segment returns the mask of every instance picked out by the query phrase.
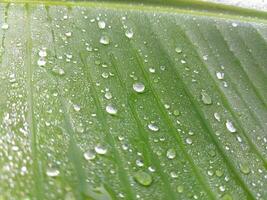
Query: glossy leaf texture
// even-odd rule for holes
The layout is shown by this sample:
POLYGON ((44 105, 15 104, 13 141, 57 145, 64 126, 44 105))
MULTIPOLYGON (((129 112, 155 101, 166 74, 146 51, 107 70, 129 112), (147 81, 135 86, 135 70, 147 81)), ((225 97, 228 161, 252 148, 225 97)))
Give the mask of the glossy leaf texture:
POLYGON ((60 200, 87 199, 101 200, 112 199, 205 199, 267 199, 267 20, 267 12, 221 6, 209 3, 185 2, 160 6, 160 2, 156 4, 131 4, 123 2, 86 2, 18 1, 13 4, 3 0, 0 4, 0 193, 0 199, 60 200))

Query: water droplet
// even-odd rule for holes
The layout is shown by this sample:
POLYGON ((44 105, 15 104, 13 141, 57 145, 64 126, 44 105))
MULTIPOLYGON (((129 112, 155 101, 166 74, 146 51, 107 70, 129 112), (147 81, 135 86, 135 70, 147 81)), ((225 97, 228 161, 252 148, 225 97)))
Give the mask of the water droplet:
POLYGON ((112 99, 112 95, 111 92, 107 91, 104 96, 105 96, 105 98, 109 100, 112 99))
POLYGON ((150 166, 149 165, 148 170, 151 172, 155 172, 156 170, 154 167, 150 166))
POLYGON ((176 157, 176 153, 175 149, 171 148, 172 149, 167 150, 167 154, 166 154, 168 159, 174 159, 176 157))
POLYGON ((140 167, 144 166, 144 162, 142 160, 138 159, 136 160, 136 164, 139 168, 140 167))
POLYGON ((46 57, 47 55, 46 49, 44 48, 43 48, 39 51, 38 55, 41 57, 46 57))
POLYGON ((55 177, 59 175, 60 173, 58 169, 54 168, 48 168, 46 171, 46 175, 50 177, 55 177))
POLYGON ((208 59, 208 55, 204 55, 203 58, 203 60, 207 61, 208 59))
POLYGON ((151 73, 155 73, 156 69, 155 71, 155 68, 149 68, 149 72, 151 73))
POLYGON ((138 93, 143 93, 145 89, 145 87, 143 83, 139 82, 135 83, 133 85, 134 92, 135 91, 138 93))
POLYGON ((170 176, 173 178, 177 178, 178 176, 178 174, 176 172, 172 171, 171 173, 170 171, 170 176))
POLYGON ((186 138, 186 143, 190 145, 193 143, 191 138, 186 138))
POLYGON ((180 111, 178 110, 174 110, 173 114, 176 116, 179 116, 180 115, 180 111))
POLYGON ((212 104, 212 100, 210 96, 204 91, 202 91, 201 94, 201 99, 204 104, 208 105, 212 104))
POLYGON ((9 27, 10 26, 6 23, 3 23, 1 27, 3 30, 7 30, 9 27))
POLYGON ((110 114, 111 115, 116 115, 118 111, 116 107, 110 104, 106 106, 106 112, 110 114))
POLYGON ((72 32, 66 32, 65 35, 67 37, 71 37, 72 36, 72 32))
POLYGON ((58 66, 54 66, 52 69, 52 72, 57 75, 61 75, 61 76, 65 74, 65 72, 62 68, 58 66))
POLYGON ((74 110, 78 112, 79 110, 80 112, 80 108, 81 109, 79 105, 74 104, 73 107, 74 110))
POLYGON ((183 186, 177 186, 177 191, 178 193, 182 193, 184 189, 183 186))
POLYGON ((220 186, 219 189, 222 193, 223 192, 225 191, 225 187, 224 186, 220 186))
POLYGON ((159 127, 156 125, 152 123, 150 123, 149 125, 148 123, 148 128, 152 131, 156 132, 159 131, 159 127))
POLYGON ((134 32, 133 33, 132 29, 128 29, 130 30, 126 30, 125 35, 126 37, 130 39, 133 38, 134 32))
POLYGON ((232 196, 230 194, 226 194, 220 199, 223 200, 233 200, 232 196))
POLYGON ((98 26, 100 29, 104 29, 106 27, 106 23, 104 21, 100 21, 98 22, 98 26))
POLYGON ((229 132, 234 133, 237 131, 235 127, 234 126, 234 125, 231 121, 227 120, 226 125, 227 128, 229 132))
POLYGON ((89 150, 85 152, 84 153, 83 155, 86 160, 92 160, 96 158, 96 154, 95 151, 91 150, 89 150))
POLYGON ((215 173, 217 177, 221 177, 223 175, 223 171, 219 170, 216 170, 215 173))
POLYGON ((178 47, 177 48, 176 46, 175 51, 180 54, 181 52, 182 54, 182 49, 178 47))
POLYGON ((224 73, 222 72, 216 72, 216 75, 219 80, 222 80, 224 77, 224 73))
POLYGON ((237 23, 233 22, 232 25, 232 27, 237 27, 239 25, 237 23))
POLYGON ((109 76, 110 75, 106 72, 104 72, 100 75, 104 78, 107 79, 109 76))
POLYGON ((220 116, 216 111, 214 114, 214 118, 218 121, 220 121, 220 116))
POLYGON ((107 148, 99 144, 97 144, 94 149, 97 154, 99 154, 103 155, 107 153, 107 148))
POLYGON ((101 36, 99 42, 104 45, 108 45, 110 42, 110 40, 108 36, 101 36))
POLYGON ((134 176, 135 181, 144 186, 148 186, 151 185, 151 184, 153 180, 150 174, 147 173, 143 171, 139 171, 135 173, 134 176))
POLYGON ((38 59, 37 64, 38 66, 43 67, 47 64, 46 63, 45 59, 41 57, 41 58, 38 59))
POLYGON ((242 164, 240 164, 240 169, 242 173, 246 174, 246 175, 250 173, 250 169, 248 165, 249 164, 244 163, 242 164))

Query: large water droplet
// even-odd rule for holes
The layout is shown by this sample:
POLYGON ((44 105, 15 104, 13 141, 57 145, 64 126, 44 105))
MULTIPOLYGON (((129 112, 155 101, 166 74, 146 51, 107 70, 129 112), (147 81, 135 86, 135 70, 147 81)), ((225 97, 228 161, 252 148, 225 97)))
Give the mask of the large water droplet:
POLYGON ((135 83, 133 85, 134 92, 135 91, 138 93, 143 93, 145 89, 145 87, 143 83, 139 82, 135 83))
POLYGON ((94 149, 96 150, 94 151, 98 154, 99 154, 103 155, 107 153, 107 148, 101 145, 102 144, 97 144, 94 149))
POLYGON ((227 120, 226 125, 228 131, 232 133, 235 133, 237 131, 235 127, 234 126, 234 125, 231 121, 227 120))
POLYGON ((172 148, 167 150, 167 154, 166 154, 168 159, 174 159, 176 157, 176 153, 175 149, 172 148))
POLYGON ((110 40, 108 36, 101 36, 99 42, 104 45, 108 45, 110 42, 110 40))
POLYGON ((140 184, 144 186, 148 186, 151 185, 151 184, 153 180, 150 174, 147 173, 143 171, 139 171, 135 173, 134 176, 135 181, 136 181, 140 184))
POLYGON ((152 131, 157 132, 159 129, 160 128, 156 125, 152 123, 150 123, 149 125, 148 123, 148 128, 152 131))
POLYGON ((89 150, 85 152, 84 153, 83 155, 86 160, 92 160, 96 158, 96 154, 95 151, 91 150, 89 150))
POLYGON ((118 111, 116 107, 110 104, 106 106, 106 112, 110 114, 111 115, 116 115, 118 111))
POLYGON ((58 169, 54 168, 48 168, 46 171, 46 175, 50 177, 55 177, 59 175, 60 173, 58 169))
POLYGON ((212 104, 212 100, 210 96, 204 91, 202 91, 201 94, 201 99, 204 104, 208 105, 212 104))

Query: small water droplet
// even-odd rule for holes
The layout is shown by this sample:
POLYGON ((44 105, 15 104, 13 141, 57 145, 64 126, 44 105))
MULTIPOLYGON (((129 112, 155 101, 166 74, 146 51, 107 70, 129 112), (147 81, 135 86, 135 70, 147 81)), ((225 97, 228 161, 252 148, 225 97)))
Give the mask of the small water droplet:
POLYGON ((104 72, 100 75, 104 78, 107 79, 109 76, 110 75, 106 72, 104 72))
POLYGON ((101 36, 99 42, 104 45, 108 45, 110 42, 110 40, 108 36, 101 36))
POLYGON ((125 36, 130 39, 133 38, 134 33, 132 29, 128 29, 127 31, 126 29, 125 36))
POLYGON ((105 96, 105 98, 109 100, 112 99, 112 95, 111 92, 107 91, 104 96, 105 96))
POLYGON ((225 79, 224 78, 224 73, 222 72, 216 72, 216 75, 219 80, 225 79))
POLYGON ((170 171, 170 176, 173 178, 177 178, 178 176, 177 172, 172 171, 171 173, 170 171))
POLYGON ((58 169, 54 168, 48 168, 46 171, 46 175, 50 177, 55 177, 59 175, 60 173, 58 169))
POLYGON ((237 131, 235 127, 234 126, 234 125, 231 121, 227 120, 226 125, 228 131, 232 133, 235 133, 237 131))
POLYGON ((61 75, 61 76, 65 74, 65 72, 62 68, 58 66, 54 66, 52 69, 52 72, 57 75, 61 75))
POLYGON ((80 108, 81 109, 79 105, 75 104, 74 103, 73 108, 74 110, 78 112, 79 110, 80 112, 80 108))
POLYGON ((212 104, 212 100, 210 96, 204 91, 202 91, 201 94, 201 99, 204 104, 208 105, 212 104))
POLYGON ((167 150, 167 154, 166 154, 168 159, 174 159, 176 157, 176 153, 175 149, 171 148, 172 149, 167 150))
POLYGON ((182 49, 180 47, 176 47, 175 49, 176 53, 180 54, 181 52, 182 54, 182 49))
POLYGON ((134 92, 135 91, 138 93, 143 93, 145 89, 145 87, 143 83, 139 82, 135 83, 133 85, 134 92))
POLYGON ((148 186, 151 185, 151 184, 153 180, 150 174, 147 173, 143 171, 139 171, 135 173, 134 176, 135 181, 144 186, 148 186))
POLYGON ((155 71, 155 68, 151 68, 153 67, 149 68, 149 72, 151 73, 155 73, 156 69, 155 71))
POLYGON ((220 121, 220 116, 216 111, 214 114, 214 118, 218 121, 220 121))
POLYGON ((208 55, 204 55, 203 58, 203 60, 207 61, 208 59, 208 55))
POLYGON ((47 55, 46 48, 42 48, 39 52, 38 55, 41 57, 46 57, 47 55))
POLYGON ((156 132, 159 131, 159 127, 156 125, 152 123, 150 123, 149 125, 148 123, 148 128, 152 131, 156 132))
POLYGON ((178 193, 182 193, 184 189, 183 186, 177 186, 177 191, 178 193))
POLYGON ((104 21, 100 21, 98 22, 98 26, 100 29, 104 29, 106 27, 106 23, 104 21))
POLYGON ((140 167, 144 166, 144 164, 143 160, 138 159, 136 160, 136 164, 139 168, 140 167))
POLYGON ((9 27, 10 26, 6 23, 3 23, 1 27, 3 30, 7 30, 9 27))
POLYGON ((91 150, 89 150, 85 152, 84 153, 83 155, 86 160, 92 160, 96 158, 96 154, 95 151, 91 150))
POLYGON ((66 32, 65 35, 67 37, 71 37, 72 36, 72 32, 66 32))
POLYGON ((97 154, 103 155, 107 153, 107 148, 99 144, 97 144, 94 149, 97 154))
POLYGON ((151 172, 155 172, 156 170, 154 167, 150 166, 149 165, 148 170, 151 172))
POLYGON ((232 27, 237 27, 238 25, 238 24, 234 22, 230 25, 232 25, 232 27))
POLYGON ((186 138, 186 143, 190 145, 194 142, 192 140, 191 138, 186 138))
POLYGON ((221 177, 223 175, 223 171, 219 170, 216 170, 215 173, 217 177, 221 177))
POLYGON ((106 112, 110 114, 111 115, 116 115, 118 111, 116 107, 110 104, 106 106, 106 112))
POLYGON ((246 175, 250 173, 250 169, 248 164, 244 163, 242 164, 240 164, 240 169, 242 173, 246 174, 246 175))
POLYGON ((180 111, 178 110, 174 110, 173 114, 176 116, 179 116, 180 115, 180 111))
POLYGON ((42 57, 38 59, 37 64, 38 66, 43 67, 46 65, 46 60, 42 57))
POLYGON ((224 186, 220 186, 219 189, 222 193, 223 192, 225 191, 225 187, 224 186))

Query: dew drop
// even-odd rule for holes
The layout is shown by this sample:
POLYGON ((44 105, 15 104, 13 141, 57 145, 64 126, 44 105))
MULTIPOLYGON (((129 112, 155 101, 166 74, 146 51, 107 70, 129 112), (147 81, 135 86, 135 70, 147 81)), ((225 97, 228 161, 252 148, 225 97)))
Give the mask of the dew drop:
POLYGON ((99 144, 97 144, 94 149, 97 154, 103 155, 107 153, 107 148, 99 144))
POLYGON ((133 87, 134 91, 138 93, 143 93, 145 89, 145 87, 143 83, 139 82, 135 83, 134 82, 133 87))
POLYGON ((148 186, 151 185, 151 184, 153 180, 150 174, 147 173, 143 171, 139 171, 135 173, 134 176, 134 180, 140 184, 144 186, 148 186))
POLYGON ((170 171, 170 176, 173 178, 177 178, 178 176, 178 174, 176 172, 172 171, 171 173, 170 171))
POLYGON ((239 25, 237 23, 233 22, 232 25, 232 27, 237 27, 239 25))
POLYGON ((41 57, 41 58, 38 59, 37 64, 38 66, 43 67, 47 64, 46 63, 45 59, 41 57))
POLYGON ((125 35, 126 37, 130 39, 133 38, 134 32, 133 33, 132 29, 128 29, 130 30, 126 30, 125 35))
POLYGON ((43 48, 39 51, 38 55, 41 57, 46 57, 47 55, 46 49, 44 48, 43 48))
POLYGON ((210 96, 204 91, 202 91, 201 94, 201 99, 204 104, 208 105, 212 104, 212 100, 210 96))
POLYGON ((227 130, 232 133, 235 133, 237 131, 235 127, 234 126, 234 125, 231 121, 227 120, 226 125, 227 130))
POLYGON ((182 54, 182 49, 178 47, 175 48, 176 53, 180 54, 181 52, 182 54))
POLYGON ((224 78, 224 73, 222 72, 216 72, 216 75, 219 80, 225 79, 224 78))
POLYGON ((136 164, 139 168, 140 167, 144 166, 144 162, 142 160, 138 159, 136 160, 136 164))
POLYGON ((110 104, 106 106, 106 112, 110 114, 111 115, 116 115, 118 111, 116 107, 110 104))
POLYGON ((99 42, 104 45, 108 45, 110 42, 110 40, 108 36, 101 36, 99 42))
POLYGON ((74 103, 73 108, 76 112, 80 111, 81 107, 79 105, 75 104, 74 103))
POLYGON ((208 55, 205 55, 201 58, 203 58, 203 60, 207 61, 208 59, 208 55))
POLYGON ((247 175, 248 174, 250 173, 250 169, 248 165, 249 164, 242 163, 244 164, 240 164, 240 169, 242 173, 247 175))
POLYGON ((107 91, 104 96, 105 98, 109 100, 112 99, 112 96, 111 92, 107 91))
POLYGON ((98 26, 100 29, 104 29, 106 27, 106 23, 104 21, 100 21, 98 22, 98 26))
POLYGON ((182 193, 184 189, 183 186, 177 186, 177 191, 178 193, 182 193))
POLYGON ((96 158, 96 154, 95 151, 91 150, 89 150, 85 152, 84 153, 83 155, 86 160, 92 160, 96 158))
POLYGON ((172 149, 168 149, 166 154, 168 159, 174 159, 176 157, 176 153, 175 149, 171 148, 172 149))
POLYGON ((221 177, 223 175, 223 171, 219 170, 216 170, 215 173, 217 177, 221 177))
POLYGON ((219 114, 216 112, 214 113, 214 117, 217 121, 221 121, 219 120, 221 119, 219 114))
POLYGON ((67 37, 71 37, 72 36, 72 32, 66 32, 65 35, 67 37))
POLYGON ((57 75, 60 75, 61 76, 65 74, 65 72, 62 68, 58 66, 54 66, 52 69, 52 72, 57 75))
POLYGON ((186 143, 190 145, 193 143, 191 138, 186 138, 186 143))
POLYGON ((10 26, 6 23, 3 23, 1 27, 3 30, 7 30, 9 27, 10 26))
POLYGON ((149 72, 151 73, 155 73, 156 69, 155 71, 155 68, 151 68, 153 67, 149 68, 149 72))
POLYGON ((152 123, 150 123, 149 125, 148 123, 148 128, 152 131, 156 132, 159 131, 159 127, 156 125, 152 123))
POLYGON ((180 111, 178 110, 174 110, 173 115, 175 116, 179 116, 180 115, 180 111))
POLYGON ((46 175, 50 177, 55 177, 59 175, 60 173, 58 169, 54 168, 48 168, 46 171, 46 175))

